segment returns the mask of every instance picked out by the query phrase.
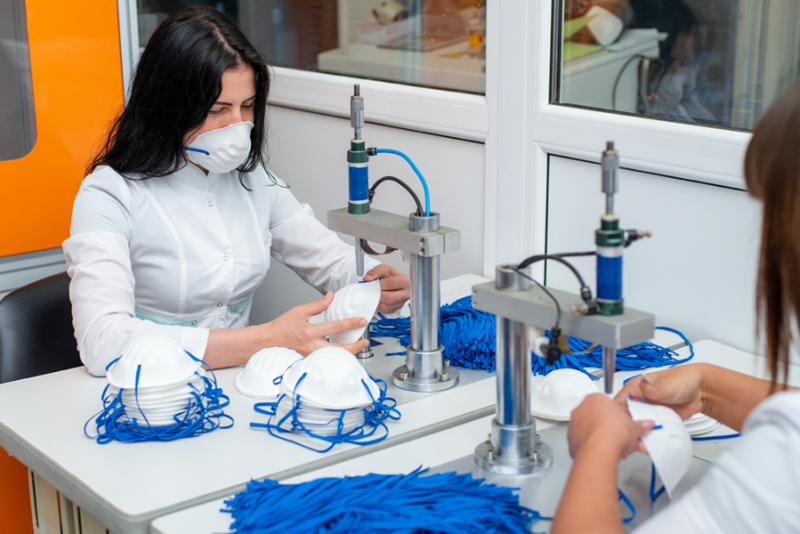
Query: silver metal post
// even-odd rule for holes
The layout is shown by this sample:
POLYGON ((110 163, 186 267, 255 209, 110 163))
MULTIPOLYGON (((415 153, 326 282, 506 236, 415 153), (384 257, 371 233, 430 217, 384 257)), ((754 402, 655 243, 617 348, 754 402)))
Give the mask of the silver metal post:
MULTIPOLYGON (((367 346, 360 351, 355 354, 356 358, 364 360, 374 357, 374 354, 371 348, 371 344, 367 344, 367 346)), ((370 341, 370 328, 368 324, 364 333, 360 339, 370 341)))
MULTIPOLYGON (((497 378, 497 414, 493 422, 490 440, 479 445, 475 452, 475 462, 481 468, 488 471, 508 475, 530 474, 548 468, 552 463, 552 453, 550 448, 536 439, 536 424, 530 415, 531 391, 531 354, 528 341, 528 328, 524 323, 497 316, 496 374, 497 378)), ((530 281, 516 273, 512 266, 499 266, 496 271, 496 288, 501 291, 516 292, 530 290, 530 281)))
POLYGON ((613 392, 616 353, 616 349, 604 346, 602 348, 602 358, 604 378, 604 389, 606 394, 609 394, 613 392))
POLYGON ((356 263, 356 267, 357 275, 359 278, 364 276, 365 264, 365 253, 361 246, 360 238, 355 236, 355 247, 356 263))
POLYGON ((411 319, 411 348, 418 351, 430 351, 435 350, 439 347, 438 330, 440 315, 440 256, 426 257, 412 254, 410 262, 410 277, 412 281, 412 293, 411 297, 414 309, 411 319))
MULTIPOLYGON (((459 377, 458 370, 445 365, 443 349, 439 342, 440 306, 440 256, 425 256, 424 246, 420 244, 419 254, 411 253, 410 270, 412 300, 411 327, 411 343, 407 349, 406 364, 396 369, 393 374, 393 384, 402 389, 426 392, 443 390, 455 386, 459 377)), ((409 230, 420 234, 436 232, 440 230, 439 214, 433 213, 428 217, 412 214, 409 218, 409 230)))
POLYGON ((602 154, 601 160, 602 176, 602 192, 606 194, 606 214, 610 215, 614 213, 614 196, 619 190, 617 178, 617 171, 619 167, 619 157, 618 152, 614 149, 614 145, 613 141, 608 141, 606 150, 602 154))
POLYGON ((359 140, 361 139, 361 133, 364 126, 364 100, 360 93, 360 84, 354 84, 354 94, 351 98, 350 106, 351 116, 351 125, 354 130, 354 139, 359 140))

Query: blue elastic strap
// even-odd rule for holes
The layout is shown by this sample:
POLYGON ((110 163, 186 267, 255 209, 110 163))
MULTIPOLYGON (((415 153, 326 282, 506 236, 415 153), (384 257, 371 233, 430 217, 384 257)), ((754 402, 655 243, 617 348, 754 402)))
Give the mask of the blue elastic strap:
POLYGON ((636 510, 635 508, 627 496, 623 493, 621 489, 618 489, 618 493, 619 497, 626 505, 629 509, 631 513, 629 517, 621 519, 623 523, 628 523, 632 521, 636 516, 636 510))
POLYGON ((204 154, 204 155, 209 156, 210 154, 209 152, 201 149, 187 147, 185 146, 181 147, 185 150, 192 151, 204 154))
POLYGON ((649 492, 650 497, 653 502, 666 490, 664 484, 660 489, 656 491, 655 488, 656 472, 654 463, 651 463, 651 478, 649 492))
POLYGON ((428 186, 426 181, 417 167, 409 157, 402 152, 392 149, 376 149, 375 154, 385 153, 397 155, 406 160, 421 181, 424 190, 425 200, 425 213, 426 217, 430 217, 430 200, 428 186))
POLYGON ((711 441, 731 439, 740 437, 740 434, 736 433, 736 434, 723 435, 713 436, 706 436, 692 437, 692 441, 699 441, 697 442, 706 441, 711 441))

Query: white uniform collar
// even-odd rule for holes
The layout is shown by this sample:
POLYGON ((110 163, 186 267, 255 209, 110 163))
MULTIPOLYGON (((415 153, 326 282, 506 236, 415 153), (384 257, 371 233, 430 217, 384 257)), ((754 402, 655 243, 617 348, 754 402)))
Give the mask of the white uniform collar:
POLYGON ((211 192, 215 187, 221 177, 227 178, 230 173, 226 173, 223 175, 211 172, 207 175, 193 163, 187 162, 185 166, 172 175, 177 180, 193 188, 206 192, 211 192))

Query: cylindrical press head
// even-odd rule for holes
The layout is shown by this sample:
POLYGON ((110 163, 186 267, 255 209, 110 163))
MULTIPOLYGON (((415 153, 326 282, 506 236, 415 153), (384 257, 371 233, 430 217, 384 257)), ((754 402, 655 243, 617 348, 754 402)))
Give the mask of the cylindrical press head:
POLYGON ((619 157, 618 152, 614 149, 614 145, 613 141, 608 141, 606 150, 603 153, 601 158, 602 178, 602 192, 606 194, 614 194, 618 192, 617 176, 617 171, 619 167, 619 157))

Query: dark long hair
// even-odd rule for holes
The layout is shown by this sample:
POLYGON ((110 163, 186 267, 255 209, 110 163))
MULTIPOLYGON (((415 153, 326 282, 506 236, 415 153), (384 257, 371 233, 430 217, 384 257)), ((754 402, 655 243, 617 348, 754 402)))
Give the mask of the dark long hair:
POLYGON ((763 217, 756 299, 759 339, 764 339, 773 391, 780 380, 785 388, 788 377, 791 344, 800 314, 800 83, 796 83, 771 105, 755 127, 745 158, 745 178, 750 195, 763 202, 763 217))
POLYGON ((143 178, 162 177, 175 172, 186 164, 182 147, 186 134, 200 127, 222 91, 221 77, 227 69, 246 66, 253 68, 255 74, 256 96, 254 104, 254 126, 251 132, 251 148, 249 156, 238 169, 240 173, 253 171, 258 165, 262 165, 266 142, 266 104, 270 81, 268 68, 254 47, 227 16, 209 7, 193 6, 176 13, 162 23, 153 34, 139 60, 127 105, 113 125, 101 150, 87 168, 89 174, 99 165, 108 165, 122 175, 139 174, 143 178))

